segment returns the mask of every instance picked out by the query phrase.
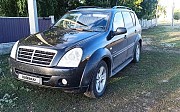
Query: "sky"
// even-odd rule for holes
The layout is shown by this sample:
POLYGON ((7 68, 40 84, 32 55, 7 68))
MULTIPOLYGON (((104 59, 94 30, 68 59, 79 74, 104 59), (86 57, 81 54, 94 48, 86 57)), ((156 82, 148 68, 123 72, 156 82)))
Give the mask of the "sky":
MULTIPOLYGON (((171 20, 172 14, 172 10, 173 0, 160 0, 159 4, 166 7, 167 16, 167 20, 171 20)), ((180 9, 180 0, 174 0, 175 9, 180 9)))
MULTIPOLYGON (((161 4, 165 6, 171 7, 173 3, 173 0, 160 0, 160 4, 161 4)), ((175 6, 176 8, 180 8, 180 0, 174 0, 175 6)))

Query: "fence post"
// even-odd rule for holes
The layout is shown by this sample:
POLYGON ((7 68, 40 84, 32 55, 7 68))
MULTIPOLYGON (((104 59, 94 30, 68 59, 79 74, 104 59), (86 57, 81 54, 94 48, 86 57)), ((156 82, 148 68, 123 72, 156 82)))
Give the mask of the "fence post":
POLYGON ((55 22, 53 14, 52 16, 48 16, 51 18, 51 24, 54 24, 55 22))
POLYGON ((155 26, 159 25, 158 24, 158 19, 156 17, 155 24, 156 22, 155 26))

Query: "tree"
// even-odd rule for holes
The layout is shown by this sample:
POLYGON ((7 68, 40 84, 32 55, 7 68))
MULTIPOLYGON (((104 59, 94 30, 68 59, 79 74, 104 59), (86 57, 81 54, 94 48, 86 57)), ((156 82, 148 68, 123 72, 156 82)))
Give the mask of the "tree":
POLYGON ((150 19, 155 18, 156 14, 157 5, 158 1, 156 0, 142 0, 144 1, 140 4, 141 8, 141 11, 138 15, 139 18, 150 19))
POLYGON ((175 21, 176 20, 180 20, 180 9, 179 11, 175 11, 174 16, 175 21))
MULTIPOLYGON (((126 6, 132 8, 136 13, 139 18, 150 19, 155 17, 156 13, 157 4, 157 0, 37 0, 37 2, 38 16, 45 17, 52 15, 54 15, 56 20, 57 19, 58 19, 68 11, 72 9, 74 9, 79 6, 85 6, 83 5, 90 6, 98 6, 107 8, 108 7, 112 7, 117 5, 126 6)), ((0 16, 28 16, 28 9, 27 0, 0 0, 0 16)))
POLYGON ((78 1, 80 0, 37 0, 38 14, 38 16, 45 17, 52 15, 54 15, 56 20, 57 19, 58 19, 65 13, 69 10, 74 9, 82 4, 78 1))
POLYGON ((166 7, 164 6, 158 5, 157 8, 157 17, 159 18, 160 15, 162 15, 166 16, 167 11, 166 13, 166 7))
POLYGON ((142 10, 141 2, 142 4, 143 0, 119 0, 119 4, 117 5, 121 5, 126 6, 132 8, 132 11, 133 9, 136 13, 138 17, 139 17, 142 10))
POLYGON ((1 0, 0 3, 0 7, 2 16, 8 16, 6 15, 11 16, 16 16, 18 11, 16 2, 18 1, 12 0, 1 0))
POLYGON ((27 0, 17 0, 16 5, 17 3, 17 12, 18 10, 17 15, 20 16, 27 16, 28 15, 27 12, 28 14, 28 9, 27 0))
POLYGON ((27 0, 0 0, 0 14, 1 14, 0 16, 27 16, 27 11, 28 13, 27 6, 27 0))
POLYGON ((154 18, 155 18, 157 5, 158 1, 156 0, 83 0, 86 6, 87 5, 91 5, 105 7, 112 7, 117 5, 126 6, 132 8, 132 10, 134 10, 139 18, 149 19, 154 18))

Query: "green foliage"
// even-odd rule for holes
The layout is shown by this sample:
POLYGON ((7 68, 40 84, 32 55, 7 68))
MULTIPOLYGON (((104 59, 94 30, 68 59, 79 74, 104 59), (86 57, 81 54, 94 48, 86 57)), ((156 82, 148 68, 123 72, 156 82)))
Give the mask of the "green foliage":
POLYGON ((176 20, 180 20, 180 10, 176 11, 175 10, 174 16, 175 21, 176 20))
MULTIPOLYGON (((74 9, 79 6, 85 6, 85 5, 89 6, 93 6, 108 7, 112 7, 117 5, 126 6, 127 6, 133 9, 137 14, 139 18, 141 18, 150 19, 155 17, 156 10, 157 4, 157 0, 37 0, 38 17, 39 16, 43 17, 47 16, 54 15, 56 19, 60 18, 61 16, 69 10, 74 9)), ((0 16, 28 16, 28 9, 27 0, 0 0, 0 16)))
POLYGON ((143 0, 143 3, 142 1, 140 5, 141 7, 141 12, 138 13, 138 17, 140 18, 149 19, 155 18, 156 14, 157 5, 158 1, 156 0, 143 0))
POLYGON ((38 16, 44 17, 52 15, 54 15, 56 19, 60 18, 61 16, 69 10, 74 9, 79 6, 82 5, 79 1, 80 0, 37 0, 38 14, 38 16))
POLYGON ((26 16, 28 15, 27 6, 27 0, 0 0, 0 16, 26 16))
POLYGON ((167 12, 166 11, 166 7, 164 6, 158 5, 157 8, 157 13, 158 19, 160 15, 165 15, 165 17, 167 12))
POLYGON ((0 14, 2 14, 2 16, 8 16, 6 15, 11 16, 17 16, 17 11, 18 13, 17 9, 17 5, 16 2, 18 1, 12 0, 0 0, 0 5, 1 13, 0 14))
POLYGON ((17 0, 17 4, 18 12, 17 14, 20 16, 27 16, 27 12, 28 14, 27 10, 28 6, 27 5, 27 0, 17 0))

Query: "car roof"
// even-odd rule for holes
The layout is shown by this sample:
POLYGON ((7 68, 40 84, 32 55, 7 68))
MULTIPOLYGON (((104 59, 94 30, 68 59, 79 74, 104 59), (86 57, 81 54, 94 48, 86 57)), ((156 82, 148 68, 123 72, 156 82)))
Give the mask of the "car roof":
POLYGON ((94 6, 79 6, 81 7, 77 7, 76 9, 70 11, 93 11, 104 12, 108 12, 121 11, 131 11, 133 10, 128 7, 122 6, 115 6, 112 8, 105 8, 94 6))

